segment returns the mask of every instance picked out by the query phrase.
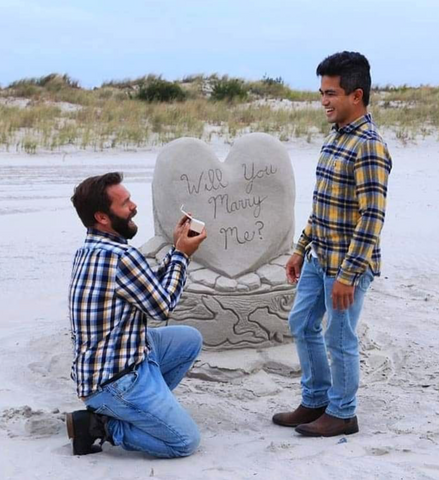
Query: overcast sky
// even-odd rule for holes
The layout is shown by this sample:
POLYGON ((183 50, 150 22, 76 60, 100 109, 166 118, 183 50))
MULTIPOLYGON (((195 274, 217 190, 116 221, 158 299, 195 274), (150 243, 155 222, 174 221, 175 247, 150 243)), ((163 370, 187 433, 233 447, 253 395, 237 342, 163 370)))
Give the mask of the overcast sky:
POLYGON ((327 55, 343 50, 361 51, 371 62, 373 83, 381 85, 422 84, 439 85, 439 0, 433 0, 225 0, 38 0, 0 0, 0 85, 5 86, 16 79, 46 75, 53 72, 67 73, 86 87, 98 86, 105 80, 132 78, 150 73, 161 74, 169 80, 197 73, 220 73, 256 80, 266 74, 272 77, 281 77, 293 88, 318 89, 315 67, 327 55))

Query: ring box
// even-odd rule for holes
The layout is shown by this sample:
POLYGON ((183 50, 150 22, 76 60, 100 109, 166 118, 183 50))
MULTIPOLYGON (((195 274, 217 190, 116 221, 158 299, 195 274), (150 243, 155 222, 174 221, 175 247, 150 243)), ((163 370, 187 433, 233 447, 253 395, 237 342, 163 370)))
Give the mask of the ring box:
POLYGON ((190 230, 198 234, 200 234, 203 230, 206 224, 202 221, 194 218, 189 214, 183 210, 184 205, 182 205, 180 209, 183 214, 187 216, 191 220, 190 225, 190 230))

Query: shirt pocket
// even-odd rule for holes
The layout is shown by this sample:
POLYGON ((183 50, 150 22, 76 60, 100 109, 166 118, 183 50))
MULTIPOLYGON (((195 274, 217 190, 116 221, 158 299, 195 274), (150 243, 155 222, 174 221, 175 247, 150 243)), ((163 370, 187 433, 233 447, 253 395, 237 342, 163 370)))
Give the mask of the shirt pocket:
POLYGON ((352 182, 352 175, 350 171, 350 166, 347 160, 340 156, 334 156, 331 160, 329 166, 328 193, 333 195, 342 196, 347 196, 350 186, 352 182))

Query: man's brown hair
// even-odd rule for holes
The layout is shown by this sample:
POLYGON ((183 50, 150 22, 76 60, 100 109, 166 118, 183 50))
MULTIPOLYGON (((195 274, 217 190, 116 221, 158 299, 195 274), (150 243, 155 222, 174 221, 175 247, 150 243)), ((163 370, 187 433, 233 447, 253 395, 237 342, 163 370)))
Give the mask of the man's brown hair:
POLYGON ((92 227, 96 224, 95 213, 100 212, 110 214, 111 201, 106 190, 109 186, 121 184, 123 178, 123 174, 118 172, 111 172, 99 176, 89 177, 76 186, 71 200, 81 220, 85 227, 92 227))

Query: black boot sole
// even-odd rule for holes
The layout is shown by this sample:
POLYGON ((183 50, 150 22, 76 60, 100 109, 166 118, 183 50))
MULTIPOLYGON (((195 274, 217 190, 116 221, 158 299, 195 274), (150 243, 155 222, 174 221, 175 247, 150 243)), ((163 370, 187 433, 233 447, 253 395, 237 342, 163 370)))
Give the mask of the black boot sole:
MULTIPOLYGON (((66 413, 66 424, 68 436, 71 441, 73 454, 81 456, 81 455, 92 454, 102 452, 102 448, 98 445, 84 446, 81 442, 79 438, 75 434, 75 421, 73 413, 66 413)), ((82 420, 76 420, 80 422, 82 420)))

